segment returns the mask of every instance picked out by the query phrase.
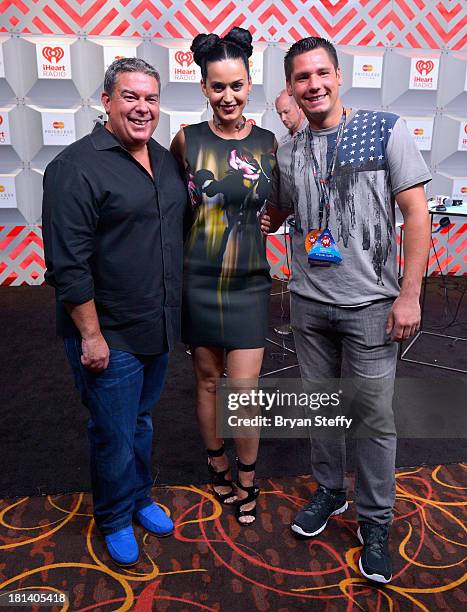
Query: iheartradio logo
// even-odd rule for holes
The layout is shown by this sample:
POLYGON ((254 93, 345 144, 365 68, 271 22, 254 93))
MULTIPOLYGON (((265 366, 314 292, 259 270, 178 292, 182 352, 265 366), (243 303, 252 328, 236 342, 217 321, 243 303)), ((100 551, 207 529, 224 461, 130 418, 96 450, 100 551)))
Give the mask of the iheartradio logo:
POLYGON ((420 136, 424 134, 424 129, 422 128, 415 128, 413 132, 415 136, 420 136))
POLYGON ((369 64, 365 64, 362 66, 362 70, 365 72, 372 72, 373 70, 373 65, 369 64))
POLYGON ((52 125, 54 129, 64 129, 65 126, 64 122, 60 121, 54 121, 52 125))
POLYGON ((420 75, 425 76, 427 76, 434 68, 434 64, 431 60, 423 61, 425 60, 420 60, 418 61, 417 61, 415 66, 420 75))
POLYGON ((175 53, 175 59, 179 65, 183 67, 185 63, 187 68, 192 64, 194 60, 192 51, 182 51, 180 50, 175 53))
POLYGON ((63 48, 59 47, 50 47, 48 46, 43 48, 42 53, 45 59, 50 62, 55 61, 56 65, 64 56, 64 52, 63 48))

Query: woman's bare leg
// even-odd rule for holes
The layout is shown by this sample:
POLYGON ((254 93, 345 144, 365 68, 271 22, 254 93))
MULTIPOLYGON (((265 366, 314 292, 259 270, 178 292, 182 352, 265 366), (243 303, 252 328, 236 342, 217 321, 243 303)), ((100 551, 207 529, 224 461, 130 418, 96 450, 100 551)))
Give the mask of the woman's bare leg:
MULTIPOLYGON (((250 383, 243 391, 248 391, 255 388, 262 364, 264 352, 264 348, 257 348, 253 349, 240 349, 232 350, 227 353, 227 374, 229 379, 233 381, 239 381, 244 380, 250 383)), ((237 455, 242 463, 247 464, 251 464, 255 462, 258 454, 259 438, 259 429, 258 435, 253 437, 244 437, 235 439, 237 455)), ((240 471, 238 477, 242 485, 247 486, 254 485, 255 471, 240 471)), ((242 499, 247 497, 247 493, 241 489, 237 488, 237 498, 242 499)), ((241 507, 245 510, 250 510, 256 505, 255 501, 241 507)), ((253 521, 254 517, 247 517, 240 517, 241 522, 249 523, 253 521)))
MULTIPOLYGON (((192 347, 191 349, 197 384, 197 397, 196 412, 199 429, 206 448, 212 450, 217 450, 223 445, 223 439, 216 436, 216 380, 223 376, 224 370, 224 350, 216 347, 192 347)), ((220 457, 210 457, 209 462, 217 472, 225 470, 229 467, 228 459, 225 454, 220 457)), ((222 495, 232 490, 228 487, 215 485, 215 490, 222 495)), ((232 499, 228 498, 224 503, 230 503, 236 499, 234 494, 232 499)), ((232 478, 229 471, 225 478, 232 478)))

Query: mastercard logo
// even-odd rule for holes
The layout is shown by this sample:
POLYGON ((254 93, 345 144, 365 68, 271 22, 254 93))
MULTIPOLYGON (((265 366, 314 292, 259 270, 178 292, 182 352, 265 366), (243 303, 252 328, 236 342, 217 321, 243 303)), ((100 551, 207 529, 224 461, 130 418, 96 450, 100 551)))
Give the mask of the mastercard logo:
POLYGON ((373 65, 369 64, 365 64, 362 66, 362 70, 365 72, 369 72, 373 71, 373 65))
POLYGON ((59 121, 55 121, 54 123, 53 121, 53 128, 56 129, 63 129, 65 126, 64 122, 59 121))
POLYGON ((414 131, 414 135, 419 136, 423 135, 424 133, 424 132, 423 128, 415 128, 414 131))
POLYGON ((461 189, 461 193, 467 193, 467 187, 462 187, 461 189))
POLYGON ((247 120, 247 124, 248 123, 255 126, 256 125, 256 121, 252 118, 248 118, 247 120))
POLYGON ((5 187, 2 185, 0 185, 0 193, 3 193, 5 191, 5 187))

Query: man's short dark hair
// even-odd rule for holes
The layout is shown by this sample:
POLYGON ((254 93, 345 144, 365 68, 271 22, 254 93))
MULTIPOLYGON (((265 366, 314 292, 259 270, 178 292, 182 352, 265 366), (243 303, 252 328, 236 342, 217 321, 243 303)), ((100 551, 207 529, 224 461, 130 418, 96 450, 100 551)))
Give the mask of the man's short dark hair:
POLYGON ((104 91, 110 96, 112 95, 119 73, 130 72, 138 72, 150 75, 156 79, 160 91, 160 76, 157 70, 143 59, 139 58, 123 58, 115 60, 106 71, 104 79, 104 91))
POLYGON ((336 70, 338 69, 339 64, 336 50, 333 44, 324 38, 316 37, 307 37, 298 41, 291 46, 284 57, 284 67, 286 80, 290 82, 293 66, 293 60, 295 56, 320 48, 323 48, 327 53, 336 70))

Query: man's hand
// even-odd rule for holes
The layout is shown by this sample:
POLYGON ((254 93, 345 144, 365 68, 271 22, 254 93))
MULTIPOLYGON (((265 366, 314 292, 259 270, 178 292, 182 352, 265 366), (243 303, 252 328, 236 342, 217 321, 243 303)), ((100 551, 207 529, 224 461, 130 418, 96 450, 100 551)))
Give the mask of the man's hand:
POLYGON ((95 374, 100 373, 108 367, 110 351, 108 346, 101 332, 95 304, 93 299, 81 304, 74 304, 65 302, 65 307, 79 331, 82 339, 81 345, 82 349, 81 364, 95 374))
POLYGON ((82 338, 82 350, 81 363, 93 373, 97 374, 103 371, 108 367, 109 361, 109 348, 104 338, 100 332, 99 334, 84 338, 82 338))
POLYGON ((391 311, 389 315, 386 329, 386 333, 391 335, 393 341, 400 342, 409 338, 419 331, 421 316, 420 306, 418 298, 407 297, 400 295, 394 302, 391 311))
POLYGON ((266 238, 269 233, 271 225, 271 221, 270 217, 267 213, 263 213, 260 217, 260 228, 262 233, 266 238))
POLYGON ((404 275, 400 295, 395 301, 388 319, 387 332, 392 334, 392 340, 399 342, 405 340, 416 333, 420 328, 420 321, 421 317, 419 301, 421 283, 426 266, 430 244, 430 224, 424 186, 420 184, 396 194, 396 200, 403 215, 404 221, 404 242, 403 246, 404 258, 404 275))

